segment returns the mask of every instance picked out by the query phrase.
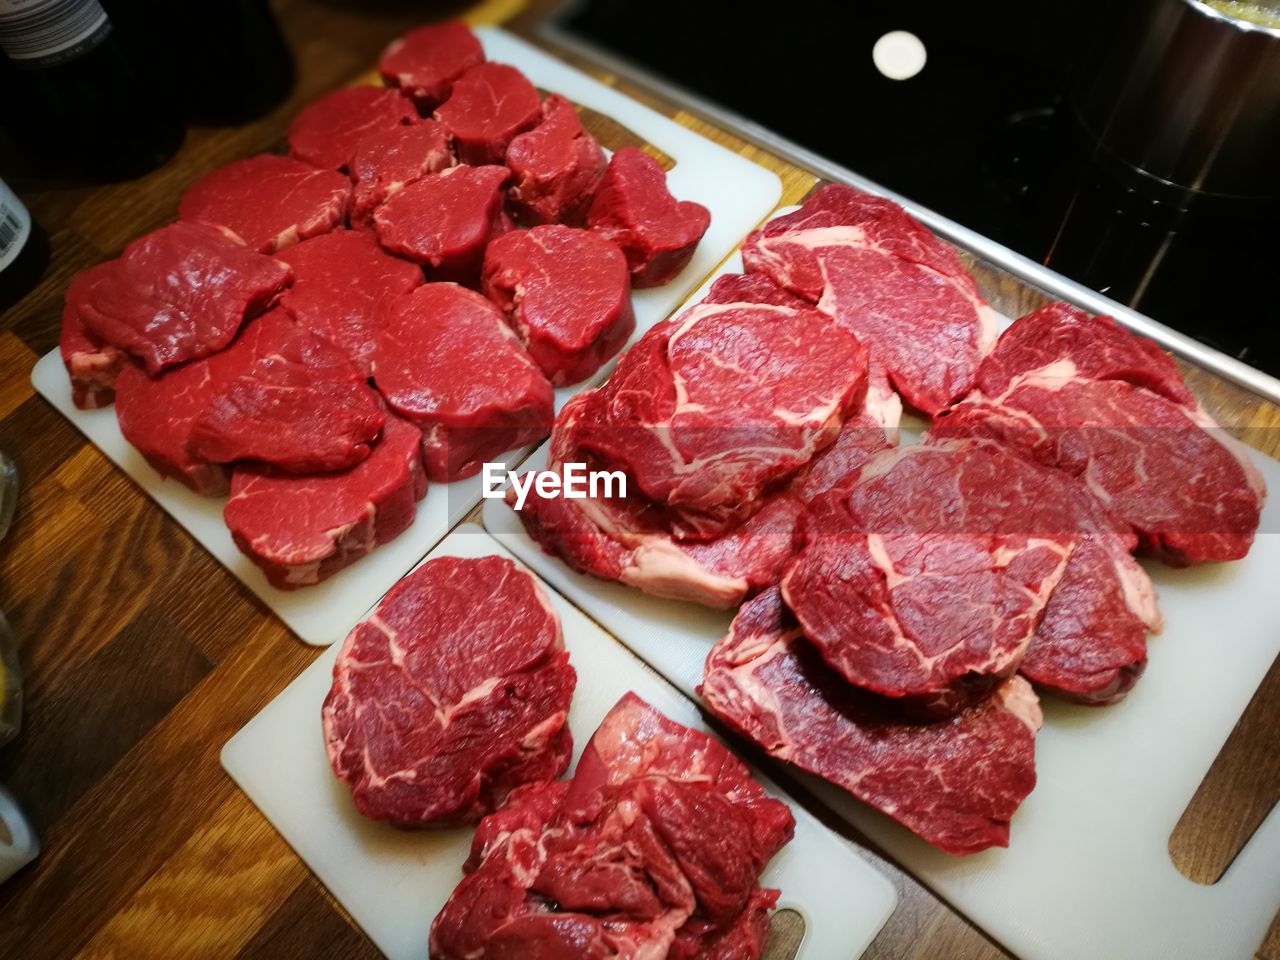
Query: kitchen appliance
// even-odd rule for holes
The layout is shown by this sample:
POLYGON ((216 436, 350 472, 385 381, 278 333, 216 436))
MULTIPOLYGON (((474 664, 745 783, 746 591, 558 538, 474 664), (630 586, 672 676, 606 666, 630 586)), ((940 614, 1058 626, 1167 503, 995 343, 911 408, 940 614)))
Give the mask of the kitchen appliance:
POLYGON ((850 170, 904 198, 931 228, 1036 285, 1097 312, 1109 312, 1196 362, 1280 400, 1280 325, 1275 319, 1271 266, 1280 261, 1280 204, 1268 195, 1280 112, 1274 108, 1280 30, 1243 23, 1196 0, 1148 0, 1119 6, 1091 0, 1071 4, 983 3, 804 0, 785 5, 746 0, 731 7, 664 0, 574 0, 543 28, 547 39, 651 80, 705 112, 837 179, 850 170), (916 68, 900 80, 899 60, 874 56, 878 43, 905 32, 915 41, 916 68))

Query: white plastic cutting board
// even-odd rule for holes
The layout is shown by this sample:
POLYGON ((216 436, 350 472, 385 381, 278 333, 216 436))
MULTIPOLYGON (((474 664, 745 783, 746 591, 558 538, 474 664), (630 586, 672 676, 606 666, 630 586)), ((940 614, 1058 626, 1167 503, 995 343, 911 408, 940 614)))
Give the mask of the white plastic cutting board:
MULTIPOLYGON (((112 410, 80 411, 73 406, 67 377, 56 349, 41 359, 32 372, 33 386, 47 399, 307 643, 323 646, 337 641, 416 562, 480 501, 480 478, 431 487, 410 530, 319 585, 294 592, 278 591, 236 548, 220 517, 224 501, 198 497, 174 481, 164 481, 121 436, 112 410)), ((477 29, 489 59, 518 66, 538 87, 558 93, 611 118, 672 158, 677 165, 668 173, 668 186, 677 197, 699 201, 711 211, 711 224, 690 265, 668 285, 633 293, 638 335, 668 315, 776 204, 782 189, 777 176, 570 67, 538 49, 496 28, 477 29)), ((588 382, 555 391, 557 410, 573 394, 605 376, 603 371, 588 382)), ((528 453, 527 449, 506 455, 507 464, 514 466, 528 453)))
MULTIPOLYGON (((391 960, 426 960, 428 927, 460 878, 473 833, 468 829, 434 832, 407 832, 360 818, 345 787, 332 774, 324 751, 320 707, 330 685, 336 647, 322 655, 227 744, 222 753, 223 766, 375 943, 391 960)), ((770 865, 762 881, 783 891, 779 906, 800 911, 807 925, 799 960, 848 960, 860 956, 893 910, 897 899, 893 886, 844 841, 791 801, 797 824, 795 838, 770 865)), ((704 730, 697 708, 552 590, 548 592, 563 624, 566 646, 579 677, 569 717, 577 754, 613 704, 630 689, 674 720, 704 730)), ((472 557, 506 553, 479 526, 464 525, 442 542, 431 555, 472 557)), ((760 778, 774 794, 777 788, 760 778)))
MULTIPOLYGON (((1135 689, 1117 706, 1095 709, 1044 699, 1046 721, 1036 743, 1037 787, 1014 818, 1010 847, 965 858, 948 857, 840 791, 807 777, 816 795, 1022 960, 1246 960, 1252 956, 1280 905, 1280 809, 1274 809, 1219 884, 1200 886, 1178 873, 1167 852, 1170 833, 1280 650, 1280 463, 1250 450, 1272 493, 1254 547, 1243 561, 1187 571, 1147 563, 1168 624, 1161 635, 1151 638, 1149 667, 1135 689)), ((490 500, 483 511, 483 524, 498 540, 682 691, 694 697, 708 650, 727 630, 733 614, 651 597, 629 588, 576 573, 545 553, 525 534, 516 514, 500 500, 490 500)), ((545 444, 526 461, 525 469, 541 469, 547 460, 545 444)), ((723 270, 742 268, 736 254, 723 270)))

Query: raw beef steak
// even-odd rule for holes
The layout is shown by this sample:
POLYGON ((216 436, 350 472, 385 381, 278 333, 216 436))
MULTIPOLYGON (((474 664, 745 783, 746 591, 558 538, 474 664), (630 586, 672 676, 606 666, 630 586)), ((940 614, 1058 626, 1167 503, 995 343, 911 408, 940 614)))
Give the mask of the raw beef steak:
POLYGON ((1099 705, 1113 703, 1123 698, 1146 668, 1146 636, 1163 625, 1151 580, 1131 555, 1138 540, 1125 525, 1109 516, 1095 497, 1064 475, 1056 497, 1042 506, 1061 513, 1060 529, 1078 531, 1078 543, 1054 592, 1018 671, 1044 691, 1071 701, 1099 705))
POLYGON ((283 251, 277 257, 294 268, 294 285, 281 297, 280 304, 300 327, 313 333, 341 349, 363 377, 370 376, 377 318, 385 301, 409 291, 423 282, 422 271, 417 265, 387 254, 368 233, 343 230, 312 238, 283 251))
POLYGON ((402 579, 346 638, 335 662, 333 684, 322 709, 326 747, 334 773, 350 787, 357 809, 366 817, 406 826, 447 827, 473 822, 502 804, 508 794, 522 784, 556 779, 569 766, 573 742, 566 721, 576 677, 563 645, 559 620, 541 586, 509 560, 491 556, 474 559, 444 557, 430 560, 402 579))
POLYGON ((888 371, 894 386, 911 406, 932 417, 970 390, 979 364, 996 337, 995 314, 982 298, 954 252, 892 202, 842 185, 828 185, 815 192, 799 210, 773 219, 743 242, 743 257, 749 271, 764 273, 782 286, 815 303, 866 344, 888 371))
POLYGON ((391 302, 384 313, 374 357, 374 375, 377 387, 393 409, 422 428, 424 460, 429 478, 435 482, 449 482, 479 473, 482 464, 508 451, 547 437, 553 421, 553 392, 550 384, 525 352, 496 307, 480 294, 452 284, 428 283, 391 302))
POLYGON ((743 764, 712 738, 670 721, 631 693, 614 706, 590 741, 570 784, 540 784, 515 793, 505 808, 480 823, 462 881, 431 927, 430 954, 433 960, 497 960, 501 958, 716 957, 757 960, 768 913, 778 893, 759 889, 759 876, 770 859, 792 836, 795 822, 785 804, 768 797, 743 764))
POLYGON ((598 142, 584 130, 572 102, 552 93, 542 103, 542 121, 533 129, 514 138, 507 149, 506 163, 514 175, 510 198, 519 218, 529 224, 560 223, 575 226, 582 224, 608 162, 598 142))
POLYGON ((776 285, 771 279, 759 274, 732 274, 726 273, 716 279, 701 303, 735 303, 771 304, 779 306, 795 307, 808 306, 808 302, 776 285))
POLYGON ((935 435, 987 435, 1039 462, 1055 466, 1080 479, 1113 515, 1128 523, 1139 536, 1141 548, 1177 566, 1243 557, 1252 545, 1265 495, 1265 483, 1245 452, 1185 393, 1168 358, 1105 318, 1094 318, 1061 304, 1026 316, 1009 327, 981 372, 982 391, 950 411, 934 425, 935 435))
POLYGON ((536 88, 517 68, 507 65, 487 62, 471 67, 454 81, 450 96, 435 110, 434 117, 444 124, 453 137, 460 162, 473 165, 502 164, 508 147, 515 136, 536 126, 542 119, 540 99, 536 88))
POLYGON ((191 430, 190 451, 200 459, 213 463, 252 461, 271 464, 293 474, 321 473, 350 468, 368 456, 385 420, 378 397, 343 353, 330 343, 296 326, 279 308, 257 321, 232 351, 221 357, 224 381, 213 390, 191 430))
POLYGON ((448 97, 453 83, 466 70, 484 61, 484 53, 479 41, 466 25, 457 20, 415 28, 391 43, 382 54, 379 63, 379 71, 386 85, 398 88, 406 96, 411 97, 422 111, 428 112, 448 97))
POLYGON ((79 305, 83 300, 85 290, 92 286, 95 276, 114 270, 114 265, 109 262, 86 269, 75 276, 67 288, 61 320, 59 351, 71 382, 73 402, 78 409, 95 409, 107 406, 113 402, 115 381, 121 369, 128 360, 128 355, 118 348, 105 342, 86 327, 79 311, 79 305))
POLYGON ((633 286, 639 288, 660 286, 669 282, 687 266, 710 223, 710 212, 698 203, 676 200, 667 189, 665 174, 658 162, 638 148, 626 147, 613 154, 587 214, 587 226, 623 249, 631 269, 633 286))
POLYGON ((728 636, 717 643, 708 657, 700 695, 711 712, 772 755, 826 779, 883 812, 946 853, 965 854, 1008 844, 1010 818, 1035 785, 1034 738, 1043 718, 1031 685, 1017 675, 1002 683, 990 698, 945 721, 920 725, 901 721, 881 699, 847 685, 804 638, 776 590, 768 590, 741 607, 728 636))
MULTIPOLYGON (((735 608, 749 594, 777 582, 785 564, 800 545, 799 526, 805 507, 799 498, 783 492, 769 498, 757 513, 725 534, 706 541, 679 541, 673 537, 670 523, 661 509, 642 495, 629 489, 627 497, 540 498, 532 486, 518 515, 527 532, 548 554, 560 557, 575 570, 631 586, 655 596, 695 602, 719 609, 735 608)), ((576 448, 576 424, 586 397, 580 394, 565 406, 555 426, 548 469, 562 473, 565 462, 584 463, 589 470, 598 466, 589 455, 576 448)), ((514 506, 515 492, 510 490, 506 501, 514 506)))
POLYGON ((265 310, 292 280, 292 270, 284 263, 258 255, 214 227, 195 223, 174 223, 131 242, 118 259, 84 277, 86 281, 69 291, 74 309, 91 334, 140 358, 153 375, 176 365, 217 352, 229 344, 245 320, 265 310))
POLYGON ((347 170, 362 139, 407 124, 417 123, 418 115, 412 104, 393 90, 371 86, 356 86, 333 91, 308 104, 295 117, 289 128, 288 137, 291 156, 315 167, 337 170, 347 170))
POLYGON ((228 490, 229 472, 225 466, 208 462, 191 452, 190 443, 194 424, 215 392, 224 382, 222 370, 226 357, 225 353, 193 361, 152 378, 140 366, 130 363, 123 366, 116 381, 116 417, 123 436, 161 476, 175 479, 203 496, 223 496, 228 490))
POLYGON ((183 194, 179 207, 179 220, 214 224, 231 230, 251 248, 261 253, 272 253, 305 239, 341 227, 350 203, 351 185, 347 177, 333 170, 320 169, 294 158, 263 154, 230 163, 212 171, 192 183, 183 194))
POLYGON ((375 211, 374 221, 380 242, 389 250, 427 266, 432 279, 472 283, 479 277, 485 248, 491 239, 508 229, 502 209, 503 187, 510 173, 502 166, 455 166, 436 174, 425 176, 395 193, 375 211))
POLYGON ((426 120, 416 124, 391 127, 361 139, 355 149, 350 169, 354 185, 352 224, 374 228, 374 211, 391 196, 425 176, 449 168, 454 162, 448 134, 442 124, 432 120, 426 120))
POLYGON ((757 510, 768 490, 790 478, 835 439, 846 417, 860 407, 866 384, 866 350, 854 339, 813 308, 736 302, 727 304, 701 303, 651 329, 622 359, 606 384, 590 393, 582 409, 578 443, 614 469, 624 469, 644 496, 665 506, 675 535, 685 540, 717 537, 757 510))
POLYGON ((289 590, 320 582, 402 533, 413 523, 417 501, 426 494, 426 478, 421 465, 420 432, 401 418, 388 414, 382 434, 368 458, 342 472, 308 476, 289 474, 270 467, 248 466, 235 468, 224 518, 238 547, 258 565, 275 588, 289 590))
POLYGON ((1055 302, 1023 317, 1009 327, 999 338, 996 349, 984 360, 978 372, 976 391, 989 398, 1000 397, 1013 385, 1013 381, 1032 371, 1045 371, 1057 364, 1071 363, 1074 376, 1087 380, 1120 380, 1153 392, 1181 405, 1194 406, 1197 402, 1185 385, 1174 361, 1153 341, 1132 334, 1109 317, 1092 316, 1066 303, 1055 302))
POLYGON ((1061 488, 1046 471, 986 442, 954 441, 885 451, 865 463, 854 483, 814 500, 804 546, 781 580, 782 595, 809 639, 827 661, 848 683, 899 701, 902 707, 929 715, 948 715, 983 697, 1018 667, 1075 547, 1078 534, 1039 510, 1061 488))
POLYGON ((869 365, 867 394, 860 412, 846 420, 834 443, 816 456, 792 485, 792 492, 808 503, 830 490, 844 488, 856 481, 858 473, 866 462, 878 453, 897 446, 902 409, 901 400, 889 385, 885 371, 873 360, 869 365))
POLYGON ((505 312, 522 343, 553 385, 573 384, 588 378, 621 349, 636 328, 626 260, 615 246, 587 231, 559 225, 547 225, 505 234, 492 242, 486 250, 482 278, 483 292, 505 312))

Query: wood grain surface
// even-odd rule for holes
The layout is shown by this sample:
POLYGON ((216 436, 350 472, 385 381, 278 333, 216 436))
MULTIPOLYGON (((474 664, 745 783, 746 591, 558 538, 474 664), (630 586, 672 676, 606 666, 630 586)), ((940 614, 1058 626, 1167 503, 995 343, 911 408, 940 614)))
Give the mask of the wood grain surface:
MULTIPOLYGON (((289 101, 263 120, 231 129, 194 128, 177 158, 143 179, 113 186, 15 183, 53 240, 53 263, 40 286, 0 320, 0 447, 15 458, 23 478, 17 520, 0 554, 0 605, 13 625, 26 675, 27 724, 19 740, 0 752, 0 779, 14 791, 42 836, 43 855, 0 889, 0 957, 28 960, 192 958, 375 958, 379 954, 219 767, 221 745, 319 654, 304 646, 30 388, 29 372, 37 357, 55 346, 63 287, 75 272, 115 253, 129 240, 172 219, 180 190, 197 175, 232 159, 278 147, 289 119, 302 103, 367 71, 386 42, 415 22, 456 12, 459 5, 329 0, 281 0, 274 4, 298 63, 298 84, 289 101)), ((1185 874, 1201 883, 1216 880, 1280 795, 1280 669, 1273 669, 1170 840, 1171 856, 1185 874)), ((1007 955, 966 921, 796 790, 797 796, 834 828, 851 836, 899 888, 902 904, 867 954, 869 960, 989 960, 1007 955)), ((1215 415, 1253 446, 1280 454, 1280 410, 1198 369, 1185 369, 1188 382, 1215 415)), ((796 203, 815 186, 815 177, 597 68, 566 57, 604 81, 779 173, 784 184, 783 204, 796 203)), ((1015 315, 1040 302, 1036 295, 979 263, 972 266, 985 293, 1000 309, 1015 315)), ((468 15, 528 32, 549 4, 494 0, 468 15)), ((782 918, 770 955, 786 957, 799 934, 798 924, 782 918)), ((597 117, 591 125, 613 147, 629 135, 597 117)), ((1274 927, 1258 958, 1280 960, 1280 935, 1274 927)))

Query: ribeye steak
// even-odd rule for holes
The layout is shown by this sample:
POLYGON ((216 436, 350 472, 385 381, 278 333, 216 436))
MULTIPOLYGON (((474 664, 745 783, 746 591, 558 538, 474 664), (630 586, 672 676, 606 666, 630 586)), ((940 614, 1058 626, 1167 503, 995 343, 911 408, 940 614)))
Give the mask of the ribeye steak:
POLYGON ((562 958, 732 957, 736 960, 757 960, 763 939, 759 934, 778 893, 758 888, 760 871, 792 835, 795 823, 785 804, 768 797, 743 764, 713 739, 670 721, 631 693, 611 710, 585 750, 571 783, 533 786, 515 794, 507 806, 480 824, 463 880, 432 925, 430 949, 432 960, 496 960, 519 957, 562 958))
POLYGON ((741 608, 729 633, 710 652, 700 695, 711 712, 771 754, 826 779, 883 812, 946 853, 965 854, 1008 843, 1010 818, 1035 784, 1034 738, 1043 718, 1031 685, 1016 675, 1003 683, 990 698, 945 721, 923 724, 904 722, 884 700, 848 685, 804 638, 775 588, 760 594, 741 608))
POLYGON ((1247 554, 1258 526, 1266 486, 1247 454, 1206 414, 1181 383, 1171 361, 1152 345, 1132 335, 1107 318, 1096 318, 1062 304, 1047 307, 1013 323, 979 373, 981 391, 943 416, 933 428, 936 435, 989 435, 1028 457, 1059 468, 1078 478, 1113 515, 1130 524, 1139 537, 1142 548, 1177 566, 1235 559, 1247 554))
POLYGON ((642 494, 666 506, 677 537, 698 539, 719 536, 758 509, 769 489, 793 476, 837 436, 846 417, 860 406, 866 387, 866 350, 854 339, 813 308, 749 302, 703 303, 651 329, 622 359, 605 385, 591 392, 582 409, 578 443, 613 468, 627 471, 642 494))
POLYGON ((334 666, 334 681, 322 710, 326 748, 335 774, 349 786, 358 811, 368 817, 407 826, 448 826, 473 822, 499 805, 520 784, 556 779, 567 768, 573 750, 566 719, 576 678, 563 645, 558 617, 538 582, 508 560, 493 556, 474 559, 443 557, 429 560, 399 582, 346 638, 334 666))
POLYGON ((895 387, 912 407, 932 416, 969 391, 982 358, 996 338, 995 315, 982 298, 954 252, 892 202, 835 183, 821 188, 797 211, 773 219, 743 242, 743 257, 749 271, 765 273, 782 286, 813 302, 866 344, 888 372, 895 387))
POLYGON ((804 547, 782 578, 781 593, 812 643, 836 671, 854 685, 886 697, 901 698, 901 706, 932 715, 948 715, 985 696, 1018 667, 1076 545, 1077 533, 1043 518, 1038 508, 1057 488, 1047 471, 989 443, 954 441, 930 445, 915 445, 878 454, 863 465, 855 482, 814 500, 804 547))

